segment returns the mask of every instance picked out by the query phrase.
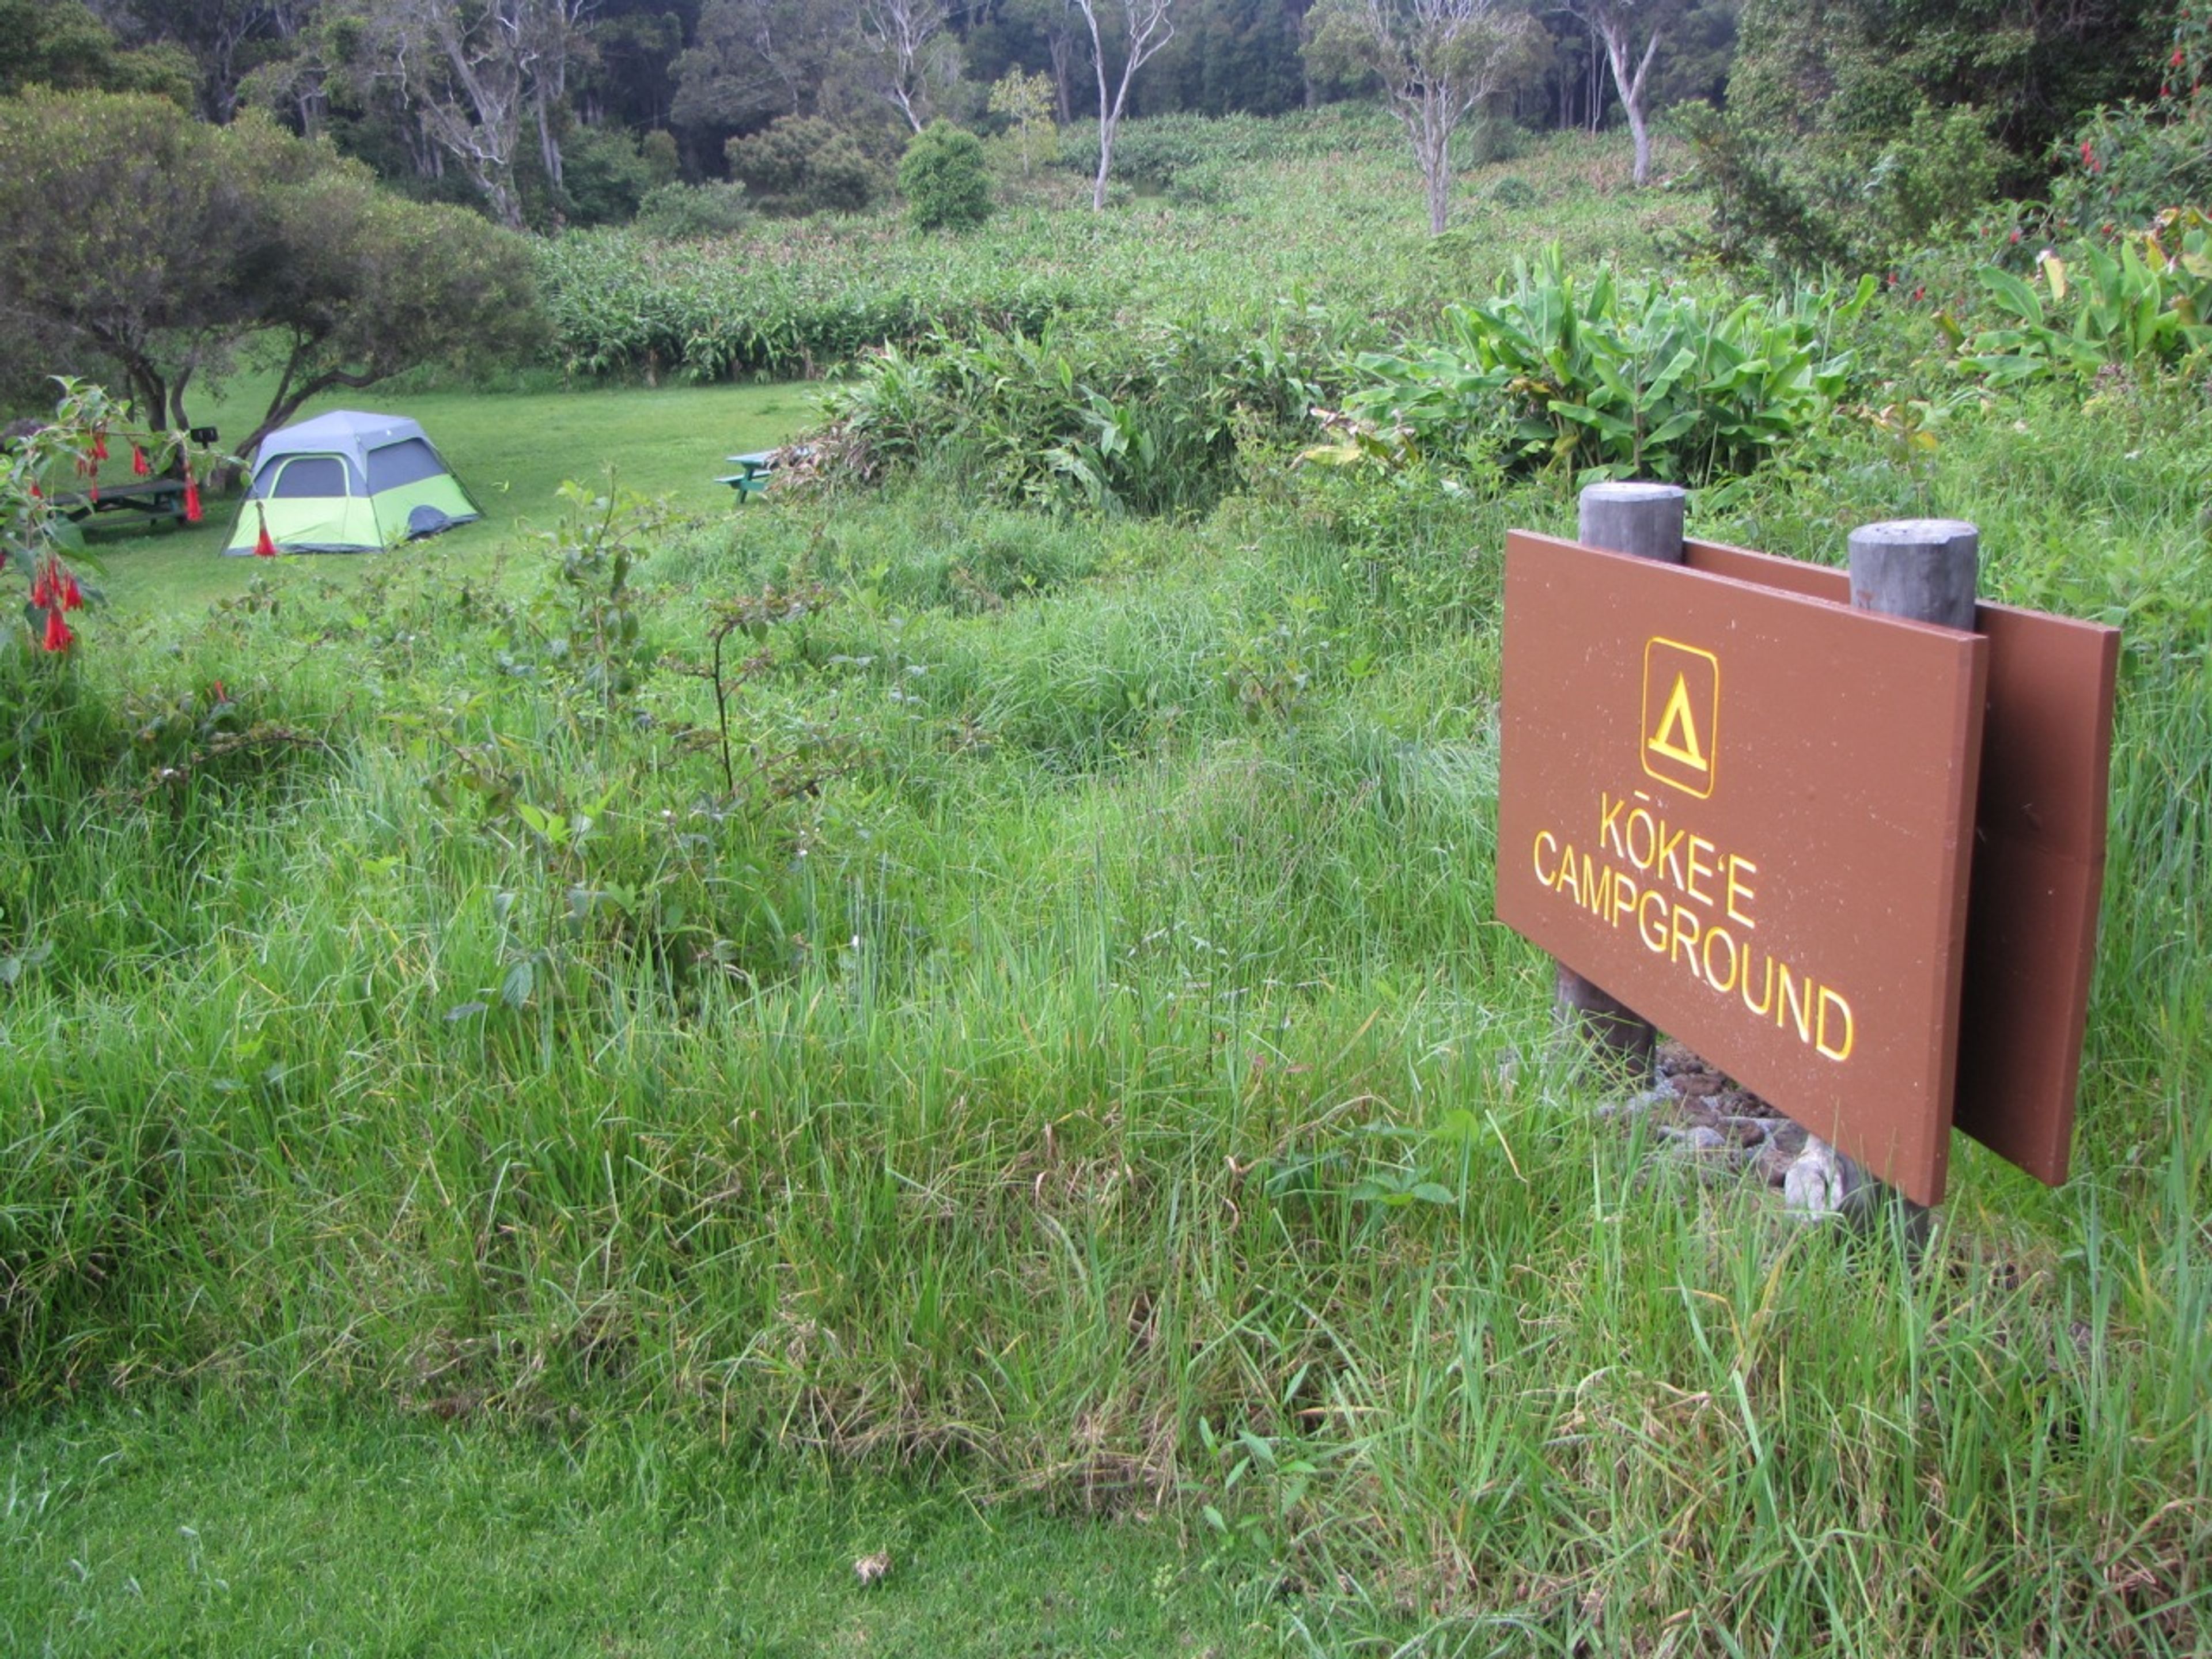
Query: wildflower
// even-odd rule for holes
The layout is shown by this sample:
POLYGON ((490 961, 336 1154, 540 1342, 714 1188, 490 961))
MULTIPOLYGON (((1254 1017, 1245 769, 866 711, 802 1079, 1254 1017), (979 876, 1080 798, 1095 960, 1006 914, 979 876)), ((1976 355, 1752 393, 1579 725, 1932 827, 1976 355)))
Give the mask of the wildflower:
POLYGON ((108 450, 104 428, 94 428, 90 453, 92 459, 96 463, 104 461, 108 459, 108 450))
POLYGON ((151 469, 143 447, 135 442, 131 445, 133 473, 135 477, 143 477, 149 476, 151 469))
POLYGON ((47 611, 46 626, 41 643, 42 648, 48 653, 63 653, 67 651, 74 641, 75 635, 64 619, 61 610, 56 609, 47 611))
POLYGON ((60 608, 64 611, 80 609, 84 605, 82 591, 73 574, 64 568, 61 572, 60 608))
POLYGON ((46 563, 40 566, 32 585, 30 594, 30 605, 36 609, 46 609, 52 605, 57 592, 52 578, 52 562, 50 559, 46 563))
POLYGON ((204 515, 196 478, 187 475, 184 500, 185 520, 196 524, 202 521, 204 515))
POLYGON ((279 551, 268 529, 265 520, 265 511, 257 504, 257 512, 259 520, 258 535, 254 550, 255 556, 260 557, 275 557, 279 551))

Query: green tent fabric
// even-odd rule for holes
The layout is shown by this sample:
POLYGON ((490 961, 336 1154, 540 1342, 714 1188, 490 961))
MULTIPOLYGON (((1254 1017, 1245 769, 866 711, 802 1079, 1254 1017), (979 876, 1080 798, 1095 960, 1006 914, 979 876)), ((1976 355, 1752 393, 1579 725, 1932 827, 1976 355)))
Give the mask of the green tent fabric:
POLYGON ((234 556, 255 553, 264 523, 277 548, 289 552, 355 552, 377 550, 480 518, 480 510, 448 470, 418 422, 396 416, 336 410, 274 433, 263 441, 253 467, 249 494, 224 553, 234 556))

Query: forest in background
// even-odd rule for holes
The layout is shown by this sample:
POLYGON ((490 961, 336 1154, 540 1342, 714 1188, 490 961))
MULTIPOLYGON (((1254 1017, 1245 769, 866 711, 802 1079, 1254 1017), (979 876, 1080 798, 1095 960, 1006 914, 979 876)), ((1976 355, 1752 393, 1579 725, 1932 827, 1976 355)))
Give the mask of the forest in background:
POLYGON ((1948 112, 1966 110, 1990 159, 1971 176, 1990 189, 2030 195, 2084 112, 2154 96, 2179 5, 2095 0, 2057 9, 2017 0, 1850 0, 1808 6, 1769 0, 1419 0, 1398 7, 1322 0, 0 0, 0 26, 23 47, 0 71, 0 95, 27 86, 161 92, 219 125, 257 106, 301 137, 323 137, 404 194, 470 205, 517 229, 628 222, 654 186, 735 178, 772 210, 852 210, 888 192, 892 165, 911 135, 939 117, 997 140, 1017 134, 1026 167, 1036 129, 1119 116, 1272 114, 1373 94, 1375 66, 1313 52, 1331 6, 1401 32, 1470 11, 1516 29, 1516 51, 1483 105, 1492 124, 1536 130, 1604 126, 1688 105, 1727 108, 1738 128, 1769 143, 1814 137, 1857 165, 1932 135, 1948 112))

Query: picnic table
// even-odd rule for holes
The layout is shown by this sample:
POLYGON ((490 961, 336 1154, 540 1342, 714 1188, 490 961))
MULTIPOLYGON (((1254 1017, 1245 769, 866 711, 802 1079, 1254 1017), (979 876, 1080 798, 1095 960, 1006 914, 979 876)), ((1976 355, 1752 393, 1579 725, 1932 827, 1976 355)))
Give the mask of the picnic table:
POLYGON ((54 507, 72 520, 82 522, 98 514, 128 514, 138 515, 133 521, 153 525, 165 521, 181 523, 185 513, 185 482, 181 478, 160 477, 103 485, 95 491, 80 491, 53 496, 54 507))
POLYGON ((766 492, 775 468, 776 451, 772 450, 726 456, 725 462, 738 470, 728 475, 718 477, 716 481, 732 489, 736 502, 741 505, 766 492))
MULTIPOLYGON (((187 482, 181 477, 161 476, 122 481, 53 495, 52 505, 74 522, 88 523, 88 528, 112 528, 125 522, 155 526, 163 523, 179 524, 185 520, 187 482), (134 515, 126 520, 100 521, 95 515, 118 514, 134 515)), ((211 445, 219 440, 219 430, 212 426, 191 428, 187 435, 193 444, 211 445)))

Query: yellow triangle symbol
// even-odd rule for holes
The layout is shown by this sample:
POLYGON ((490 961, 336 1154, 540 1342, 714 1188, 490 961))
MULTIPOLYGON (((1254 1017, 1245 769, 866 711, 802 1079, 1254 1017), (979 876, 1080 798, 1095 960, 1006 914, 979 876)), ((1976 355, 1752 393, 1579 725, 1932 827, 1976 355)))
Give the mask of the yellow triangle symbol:
POLYGON ((1678 673, 1661 718, 1656 733, 1648 740, 1647 747, 1657 754, 1705 772, 1710 766, 1701 750, 1683 675, 1678 673))

